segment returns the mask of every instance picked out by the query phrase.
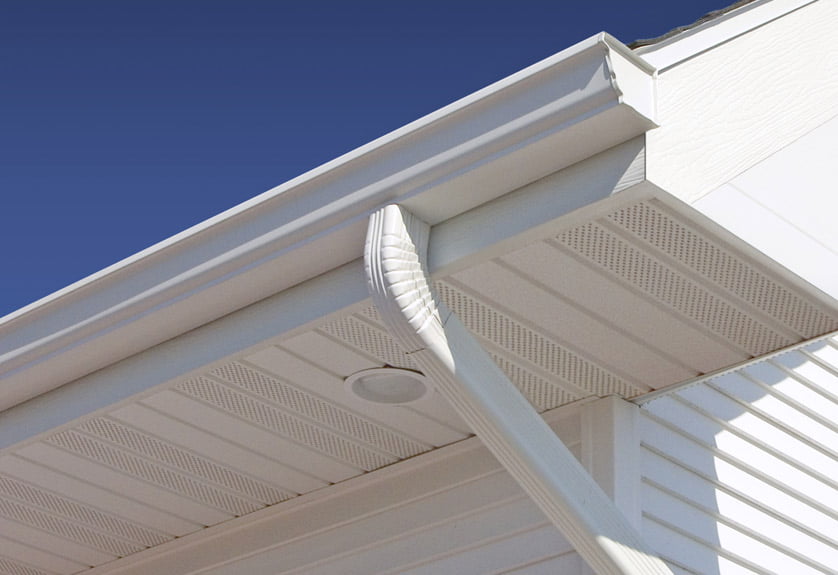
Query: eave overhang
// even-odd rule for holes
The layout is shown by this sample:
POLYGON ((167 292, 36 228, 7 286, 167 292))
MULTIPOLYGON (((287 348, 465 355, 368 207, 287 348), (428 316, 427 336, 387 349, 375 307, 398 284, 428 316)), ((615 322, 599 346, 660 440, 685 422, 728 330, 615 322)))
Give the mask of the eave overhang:
POLYGON ((375 209, 390 202, 405 205, 433 225, 443 222, 522 186, 645 132, 654 126, 653 69, 604 32, 368 144, 4 318, 0 325, 0 409, 5 409, 56 388, 338 267, 359 258, 366 218, 375 209))
MULTIPOLYGON (((420 406, 399 411, 360 404, 343 391, 343 378, 358 370, 388 364, 412 369, 411 359, 391 338, 367 295, 361 256, 368 215, 387 203, 398 203, 430 223, 428 270, 441 296, 539 413, 609 395, 632 398, 838 328, 838 312, 833 301, 646 179, 646 130, 654 126, 654 72, 606 35, 600 35, 324 166, 3 320, 3 363, 0 473, 10 478, 3 495, 35 516, 44 510, 88 531, 64 532, 27 524, 31 539, 46 538, 35 547, 69 566, 97 564, 97 574, 144 568, 146 562, 218 561, 235 570, 234 555, 259 551, 219 546, 212 560, 194 550, 216 548, 216 538, 239 532, 234 546, 258 529, 260 521, 322 501, 369 471, 410 458, 387 469, 418 465, 416 454, 463 440, 470 430, 438 393, 420 406), (95 537, 109 534, 108 521, 154 529, 154 536, 129 541, 136 549, 128 560, 116 560, 130 535, 104 546, 95 537)), ((12 545, 4 558, 21 559, 12 545)))

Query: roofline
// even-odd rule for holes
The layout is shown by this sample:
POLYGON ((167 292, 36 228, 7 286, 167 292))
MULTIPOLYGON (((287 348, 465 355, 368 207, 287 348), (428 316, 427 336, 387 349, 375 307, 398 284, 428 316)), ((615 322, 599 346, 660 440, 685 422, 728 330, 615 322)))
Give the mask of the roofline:
POLYGON ((209 233, 223 223, 256 210, 283 195, 292 194, 297 189, 342 169, 346 169, 366 156, 374 153, 383 152, 398 144, 399 140, 419 132, 491 97, 496 96, 518 84, 549 72, 553 68, 575 55, 599 45, 615 51, 639 68, 652 75, 654 68, 618 40, 606 32, 602 32, 572 46, 428 114, 312 169, 254 197, 188 228, 178 233, 10 313, 0 318, 0 329, 19 318, 39 310, 107 278, 156 255, 173 249, 179 244, 203 234, 209 233))
POLYGON ((745 3, 740 2, 729 7, 712 13, 691 25, 676 29, 658 38, 647 40, 640 40, 630 45, 633 49, 660 72, 684 62, 704 52, 818 0, 753 0, 745 3))
POLYGON ((642 47, 659 44, 670 38, 690 30, 697 28, 706 23, 717 19, 723 15, 738 9, 757 0, 738 0, 732 4, 722 8, 715 10, 709 12, 692 23, 675 28, 659 36, 652 38, 638 39, 627 45, 630 49, 635 50, 642 47))
POLYGON ((380 138, 0 319, 0 409, 5 409, 340 266, 359 257, 363 242, 347 241, 362 233, 367 215, 385 203, 401 202, 431 223, 439 223, 601 151, 640 135, 654 126, 653 68, 608 34, 601 33, 380 138), (526 169, 508 170, 510 162, 519 165, 526 149, 526 169), (320 253, 328 246, 323 262, 313 260, 312 249, 320 253))
MULTIPOLYGON (((203 325, 187 333, 149 348, 5 410, 0 418, 0 448, 37 440, 39 436, 70 427, 77 418, 104 412, 152 392, 161 385, 196 376, 228 361, 232 357, 245 355, 370 305, 361 256, 356 260, 203 325)), ((477 208, 432 227, 428 266, 431 277, 440 278, 502 253, 509 253, 538 239, 553 235, 623 206, 666 193, 644 180, 643 136, 612 148, 477 208), (515 221, 503 227, 496 223, 515 212, 515 221)), ((354 240, 363 253, 364 235, 354 240)))

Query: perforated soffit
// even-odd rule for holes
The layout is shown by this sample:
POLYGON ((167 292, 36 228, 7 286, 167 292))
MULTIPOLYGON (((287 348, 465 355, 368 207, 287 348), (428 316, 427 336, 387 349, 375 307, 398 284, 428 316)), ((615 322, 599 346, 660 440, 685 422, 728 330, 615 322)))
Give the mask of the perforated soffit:
MULTIPOLYGON (((368 308, 325 324, 252 355, 232 361, 32 443, 10 448, 0 458, 0 520, 12 527, 0 534, 0 571, 18 575, 73 573, 166 541, 463 438, 468 430, 437 396, 416 407, 382 409, 362 405, 343 394, 342 379, 355 369, 383 365, 415 368, 411 360, 387 334, 374 309, 368 308)), ((577 343, 583 339, 508 303, 498 302, 489 287, 469 284, 465 275, 449 277, 436 283, 439 294, 477 336, 501 368, 541 412, 592 395, 639 396, 654 388, 664 387, 700 373, 692 363, 696 348, 663 354, 653 339, 641 336, 643 326, 620 324, 599 314, 576 293, 544 284, 515 268, 530 253, 558 254, 572 259, 611 289, 627 306, 642 305, 656 310, 647 320, 683 327, 683 335, 712 343, 703 356, 709 367, 721 368, 733 358, 743 360, 838 329, 835 309, 799 293, 796 288, 710 236, 654 198, 625 206, 484 265, 489 279, 494 268, 514 275, 524 285, 584 319, 573 328, 612 334, 606 348, 632 347, 676 368, 661 371, 657 381, 638 379, 607 352, 577 343)), ((539 266, 558 266, 548 255, 539 266)))

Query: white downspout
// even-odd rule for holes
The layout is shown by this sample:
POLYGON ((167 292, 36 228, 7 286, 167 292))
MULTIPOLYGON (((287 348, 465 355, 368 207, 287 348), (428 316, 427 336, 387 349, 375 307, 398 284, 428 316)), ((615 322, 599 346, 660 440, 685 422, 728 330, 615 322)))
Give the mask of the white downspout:
POLYGON ((365 248, 366 275, 373 302, 391 333, 475 433, 575 548, 594 571, 601 575, 672 575, 671 570, 647 546, 632 526, 462 324, 432 292, 425 265, 430 226, 399 206, 391 205, 371 214, 365 248))

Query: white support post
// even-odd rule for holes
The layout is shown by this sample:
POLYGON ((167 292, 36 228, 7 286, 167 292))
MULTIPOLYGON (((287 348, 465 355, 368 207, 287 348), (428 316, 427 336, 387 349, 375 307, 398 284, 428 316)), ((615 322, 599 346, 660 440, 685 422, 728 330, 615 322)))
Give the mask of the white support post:
POLYGON ((617 396, 609 396, 581 405, 581 461, 583 466, 633 526, 639 531, 641 526, 640 487, 640 468, 639 464, 640 440, 637 426, 638 406, 617 396))
POLYGON ((429 226, 399 206, 390 205, 371 215, 365 250, 365 267, 372 299, 392 335, 414 359, 420 368, 524 490, 559 529, 596 573, 603 575, 671 575, 669 568, 649 549, 623 515, 462 324, 431 292, 425 261, 429 234, 429 226))

